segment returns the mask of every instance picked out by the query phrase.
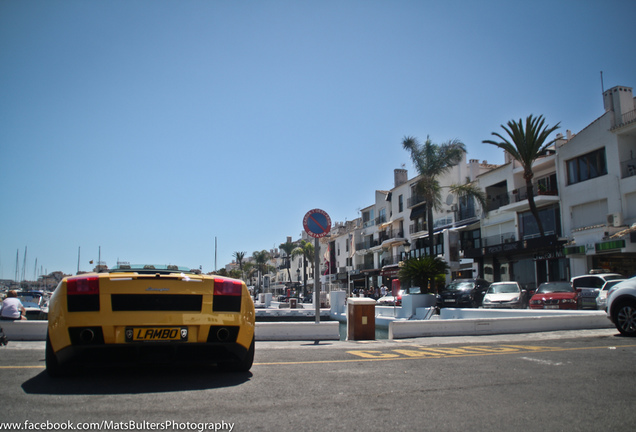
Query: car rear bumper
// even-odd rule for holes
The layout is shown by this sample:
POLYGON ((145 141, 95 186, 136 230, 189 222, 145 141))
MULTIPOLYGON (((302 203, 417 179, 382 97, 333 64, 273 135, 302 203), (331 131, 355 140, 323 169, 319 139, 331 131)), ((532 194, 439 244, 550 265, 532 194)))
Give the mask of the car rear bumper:
POLYGON ((69 346, 55 353, 55 357, 61 365, 79 364, 84 365, 109 366, 144 364, 172 364, 176 363, 199 364, 208 364, 216 362, 236 361, 244 359, 247 354, 248 349, 237 343, 161 343, 153 342, 148 343, 113 344, 69 346))

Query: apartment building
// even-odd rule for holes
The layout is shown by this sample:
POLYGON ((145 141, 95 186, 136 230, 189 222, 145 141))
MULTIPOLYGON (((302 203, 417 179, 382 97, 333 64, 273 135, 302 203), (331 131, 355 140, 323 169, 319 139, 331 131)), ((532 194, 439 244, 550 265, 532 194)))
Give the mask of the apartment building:
POLYGON ((572 276, 584 274, 593 269, 605 269, 631 276, 636 275, 636 230, 632 226, 636 221, 636 104, 631 87, 617 86, 604 92, 603 97, 605 113, 580 132, 557 147, 559 183, 563 213, 563 227, 569 240, 563 252, 568 257, 572 276))

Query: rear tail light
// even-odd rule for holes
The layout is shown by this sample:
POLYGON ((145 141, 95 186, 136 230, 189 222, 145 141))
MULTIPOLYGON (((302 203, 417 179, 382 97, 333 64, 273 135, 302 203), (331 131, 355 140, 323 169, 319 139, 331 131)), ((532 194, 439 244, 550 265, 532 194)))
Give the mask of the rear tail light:
POLYGON ((242 282, 238 281, 229 280, 223 279, 214 279, 214 295, 231 296, 240 296, 242 293, 242 282))
POLYGON ((218 278, 214 280, 214 288, 213 311, 234 312, 240 312, 242 299, 241 297, 243 289, 243 283, 239 281, 218 278))
POLYGON ((67 295, 84 295, 99 294, 99 277, 81 277, 77 278, 67 279, 67 295))
POLYGON ((88 276, 84 277, 69 278, 66 283, 67 291, 67 306, 69 312, 92 312, 100 310, 100 300, 99 277, 95 276, 88 276))

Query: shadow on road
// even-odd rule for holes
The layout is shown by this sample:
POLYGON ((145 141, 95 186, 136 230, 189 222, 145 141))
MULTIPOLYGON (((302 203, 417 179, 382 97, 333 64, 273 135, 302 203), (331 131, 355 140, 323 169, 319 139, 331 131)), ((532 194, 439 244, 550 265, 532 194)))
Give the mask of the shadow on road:
POLYGON ((214 367, 191 367, 182 369, 150 366, 152 367, 103 368, 86 368, 66 377, 58 378, 52 378, 44 371, 23 383, 22 388, 26 394, 72 395, 135 394, 199 390, 237 386, 249 381, 252 376, 252 372, 242 373, 231 373, 223 372, 214 367))

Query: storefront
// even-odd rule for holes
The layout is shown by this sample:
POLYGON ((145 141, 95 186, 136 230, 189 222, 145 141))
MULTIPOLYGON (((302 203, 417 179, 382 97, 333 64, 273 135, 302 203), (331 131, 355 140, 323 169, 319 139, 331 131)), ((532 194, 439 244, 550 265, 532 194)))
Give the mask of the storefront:
POLYGON ((563 252, 563 242, 558 240, 556 236, 546 236, 546 237, 506 243, 482 248, 483 277, 491 282, 506 281, 517 281, 526 289, 533 290, 540 284, 547 281, 556 281, 569 280, 569 274, 568 261, 563 252))

